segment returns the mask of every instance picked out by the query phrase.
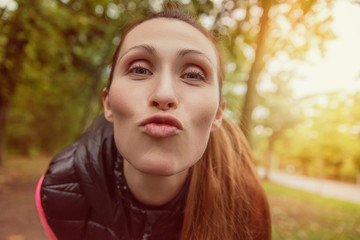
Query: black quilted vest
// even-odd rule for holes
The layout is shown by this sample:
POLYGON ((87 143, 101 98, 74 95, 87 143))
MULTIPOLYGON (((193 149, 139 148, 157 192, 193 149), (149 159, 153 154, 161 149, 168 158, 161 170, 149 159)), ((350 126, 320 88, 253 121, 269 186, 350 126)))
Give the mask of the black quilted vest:
POLYGON ((172 201, 160 207, 154 207, 143 205, 135 199, 127 187, 126 181, 123 175, 123 160, 116 148, 113 138, 113 128, 101 114, 93 123, 79 141, 73 144, 53 158, 45 175, 41 188, 41 202, 49 225, 59 240, 86 239, 93 240, 128 240, 163 239, 170 240, 179 238, 183 220, 183 212, 190 179, 188 178, 182 190, 172 201))

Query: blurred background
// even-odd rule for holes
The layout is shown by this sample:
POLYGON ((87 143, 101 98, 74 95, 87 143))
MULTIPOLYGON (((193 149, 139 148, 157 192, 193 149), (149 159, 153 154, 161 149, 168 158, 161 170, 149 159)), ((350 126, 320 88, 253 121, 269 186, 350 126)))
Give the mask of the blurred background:
MULTIPOLYGON (((200 0, 196 1, 182 0, 183 7, 198 18, 201 24, 214 33, 222 44, 227 62, 227 78, 222 90, 227 100, 226 116, 238 124, 242 128, 252 147, 255 161, 269 197, 273 221, 273 239, 360 239, 360 29, 360 0, 200 0)), ((84 0, 0 0, 0 240, 46 239, 38 220, 33 198, 36 182, 44 172, 52 156, 78 138, 91 123, 95 116, 102 113, 101 92, 107 82, 111 58, 121 38, 120 31, 127 22, 161 9, 163 5, 171 2, 159 0, 142 1, 84 0)))

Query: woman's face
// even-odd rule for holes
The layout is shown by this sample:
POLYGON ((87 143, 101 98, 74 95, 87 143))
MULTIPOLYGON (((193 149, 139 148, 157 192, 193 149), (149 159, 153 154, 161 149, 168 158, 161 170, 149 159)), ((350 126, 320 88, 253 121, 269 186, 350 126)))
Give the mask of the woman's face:
POLYGON ((127 34, 122 45, 114 72, 112 83, 109 91, 104 90, 103 103, 107 120, 113 123, 115 140, 117 148, 126 161, 139 171, 145 173, 166 176, 174 175, 190 168, 201 158, 206 148, 211 130, 215 130, 220 126, 225 103, 220 105, 219 86, 217 75, 217 58, 214 46, 201 32, 192 26, 182 21, 173 19, 160 18, 146 21, 137 26, 127 34))

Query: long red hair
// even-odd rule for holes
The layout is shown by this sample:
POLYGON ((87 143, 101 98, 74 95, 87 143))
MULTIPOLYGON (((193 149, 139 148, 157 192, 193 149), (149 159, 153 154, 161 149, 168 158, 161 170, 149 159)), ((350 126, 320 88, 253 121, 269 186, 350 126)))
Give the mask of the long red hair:
POLYGON ((202 158, 193 168, 191 181, 186 204, 184 220, 181 239, 190 239, 194 240, 207 239, 223 239, 264 240, 271 239, 271 229, 269 209, 267 199, 253 166, 252 159, 249 147, 245 138, 239 127, 228 120, 224 119, 220 129, 212 133, 206 150, 202 158))
MULTIPOLYGON (((207 148, 201 160, 192 167, 190 185, 185 208, 184 219, 180 239, 187 240, 223 239, 260 240, 266 240, 271 239, 271 229, 269 209, 267 199, 253 166, 250 149, 244 136, 240 129, 229 120, 224 119, 220 128, 216 131, 211 133, 207 148)), ((177 11, 164 11, 135 22, 123 30, 120 42, 113 57, 108 89, 111 85, 113 74, 124 38, 133 28, 148 20, 156 18, 167 18, 181 20, 195 27, 201 32, 213 43, 217 53, 218 63, 218 77, 221 102, 221 88, 225 75, 223 59, 217 43, 211 33, 189 16, 177 11)))

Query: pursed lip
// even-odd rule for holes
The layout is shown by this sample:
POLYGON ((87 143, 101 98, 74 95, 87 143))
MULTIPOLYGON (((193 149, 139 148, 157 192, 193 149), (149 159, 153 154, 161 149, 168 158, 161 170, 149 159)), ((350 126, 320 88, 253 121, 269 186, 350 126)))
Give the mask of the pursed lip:
POLYGON ((164 124, 169 125, 175 127, 180 130, 183 130, 183 126, 181 122, 176 118, 172 116, 166 115, 157 115, 150 117, 140 122, 140 126, 145 126, 148 124, 154 123, 155 124, 164 124))

